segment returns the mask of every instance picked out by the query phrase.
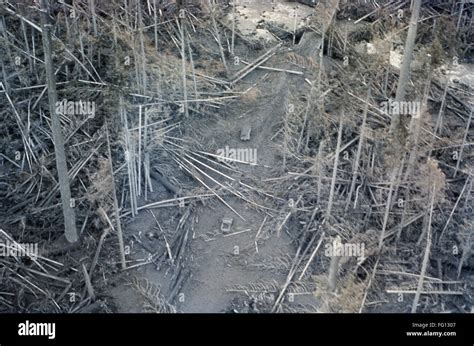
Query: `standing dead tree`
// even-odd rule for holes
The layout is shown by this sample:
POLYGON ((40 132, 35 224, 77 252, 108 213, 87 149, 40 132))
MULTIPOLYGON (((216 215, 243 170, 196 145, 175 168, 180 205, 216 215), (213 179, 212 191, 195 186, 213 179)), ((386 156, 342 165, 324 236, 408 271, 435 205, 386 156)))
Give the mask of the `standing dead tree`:
POLYGON ((341 145, 343 128, 344 113, 340 116, 338 133, 336 150, 335 154, 332 177, 328 204, 326 212, 326 220, 329 220, 331 215, 333 203, 335 186, 336 185, 337 173, 341 145))
POLYGON ((369 101, 371 95, 371 91, 369 87, 367 94, 367 101, 365 105, 363 116, 362 124, 360 128, 360 134, 358 146, 356 156, 353 165, 353 170, 351 184, 349 194, 347 198, 347 202, 346 204, 345 211, 347 211, 351 202, 352 195, 354 194, 355 187, 359 173, 360 165, 359 161, 360 161, 362 151, 362 147, 364 143, 365 130, 367 118, 369 101))
POLYGON ((55 76, 53 68, 51 40, 49 17, 49 7, 48 0, 41 0, 41 13, 42 35, 48 91, 49 107, 51 118, 51 123, 58 174, 64 219, 65 231, 65 236, 68 241, 73 243, 78 241, 78 237, 75 219, 75 214, 71 204, 71 194, 68 173, 64 144, 64 139, 62 134, 59 116, 56 111, 57 94, 55 76))
POLYGON ((221 56, 222 62, 225 69, 227 75, 229 74, 229 70, 227 64, 223 47, 222 46, 220 35, 217 25, 216 20, 216 15, 217 7, 215 2, 211 0, 209 0, 209 6, 211 9, 211 16, 212 24, 217 43, 218 43, 219 49, 221 56))
MULTIPOLYGON (((400 72, 400 76, 398 82, 396 95, 395 102, 400 102, 404 100, 406 93, 406 89, 409 79, 410 73, 410 69, 417 30, 420 10, 422 0, 415 0, 413 5, 413 9, 411 17, 410 22, 408 33, 405 45, 403 59, 400 72)), ((391 121, 390 128, 390 132, 392 133, 396 131, 400 125, 400 115, 394 114, 391 121)))
POLYGON ((472 106, 471 108, 470 114, 469 116, 466 127, 462 143, 460 149, 460 151, 456 165, 455 171, 453 175, 453 177, 456 177, 461 162, 464 149, 469 131, 472 118, 473 110, 472 106))
POLYGON ((184 25, 185 27, 185 20, 176 21, 179 28, 181 39, 181 50, 182 72, 183 94, 183 98, 184 98, 183 102, 184 112, 187 118, 189 116, 188 103, 187 89, 186 76, 186 63, 187 65, 186 56, 186 41, 185 30, 184 25))
POLYGON ((423 286, 424 277, 425 277, 428 265, 429 260, 432 241, 431 236, 431 230, 432 218, 434 203, 436 192, 436 181, 433 185, 432 192, 430 208, 429 217, 429 221, 426 229, 427 237, 425 251, 422 263, 421 273, 420 274, 418 283, 417 288, 411 310, 411 313, 416 313, 418 303, 423 286))

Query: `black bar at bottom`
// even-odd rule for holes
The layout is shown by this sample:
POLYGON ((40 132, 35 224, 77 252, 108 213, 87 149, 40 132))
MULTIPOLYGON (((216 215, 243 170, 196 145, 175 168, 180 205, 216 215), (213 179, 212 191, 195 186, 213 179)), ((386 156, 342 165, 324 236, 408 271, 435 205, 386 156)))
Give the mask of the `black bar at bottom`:
POLYGON ((147 344, 231 344, 235 343, 266 344, 304 344, 319 345, 324 344, 371 345, 404 345, 408 344, 427 345, 474 345, 474 315, 444 314, 319 314, 295 315, 277 314, 271 315, 259 314, 251 315, 229 314, 82 314, 75 315, 57 314, 29 314, 25 315, 7 314, 0 316, 0 345, 23 344, 47 344, 51 345, 66 344, 128 344, 132 345, 147 344), (55 323, 54 340, 52 336, 52 326, 43 323, 55 323), (41 332, 48 335, 19 335, 19 333, 34 334, 41 332))

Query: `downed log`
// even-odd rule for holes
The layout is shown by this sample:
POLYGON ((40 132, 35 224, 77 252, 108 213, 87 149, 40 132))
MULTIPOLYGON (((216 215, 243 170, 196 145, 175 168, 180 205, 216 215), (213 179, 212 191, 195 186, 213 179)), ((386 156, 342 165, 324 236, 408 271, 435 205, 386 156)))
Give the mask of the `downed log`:
POLYGON ((175 196, 173 197, 178 197, 182 196, 182 190, 172 184, 168 178, 161 174, 161 172, 154 165, 154 170, 151 170, 150 173, 151 177, 162 184, 166 189, 166 190, 170 192, 175 196))

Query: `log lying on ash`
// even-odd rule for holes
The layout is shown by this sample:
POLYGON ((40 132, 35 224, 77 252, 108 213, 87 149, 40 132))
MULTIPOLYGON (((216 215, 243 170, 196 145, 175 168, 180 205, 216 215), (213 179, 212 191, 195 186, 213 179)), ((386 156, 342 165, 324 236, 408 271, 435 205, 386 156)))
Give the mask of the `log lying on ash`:
POLYGON ((319 0, 287 0, 290 2, 296 2, 313 7, 314 7, 321 1, 319 0))
POLYGON ((162 174, 161 173, 156 167, 152 167, 155 169, 150 171, 150 174, 152 178, 159 182, 165 187, 167 191, 171 192, 174 196, 179 197, 183 194, 182 193, 181 190, 172 184, 169 179, 162 174))

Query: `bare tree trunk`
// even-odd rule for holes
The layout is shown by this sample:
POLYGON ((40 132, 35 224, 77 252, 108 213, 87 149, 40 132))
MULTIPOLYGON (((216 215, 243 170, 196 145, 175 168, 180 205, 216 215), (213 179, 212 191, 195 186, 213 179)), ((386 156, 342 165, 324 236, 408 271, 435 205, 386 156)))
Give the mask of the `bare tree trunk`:
POLYGON ((326 213, 326 220, 328 220, 331 215, 334 196, 334 192, 336 181, 337 175, 337 171, 341 144, 342 136, 343 125, 344 113, 342 113, 340 117, 339 127, 338 132, 337 144, 335 156, 334 161, 333 171, 331 183, 330 192, 327 210, 326 213))
POLYGON ((382 229, 379 240, 378 249, 379 253, 382 250, 384 238, 385 238, 386 228, 389 216, 389 213, 391 208, 394 186, 395 188, 396 179, 398 171, 398 167, 394 167, 391 173, 390 178, 390 183, 385 212, 383 222, 382 229))
POLYGON ((370 86, 367 93, 367 101, 365 105, 362 124, 360 130, 360 134, 358 146, 354 163, 353 168, 352 179, 349 193, 346 204, 345 211, 347 211, 351 202, 352 196, 354 192, 357 179, 359 172, 359 163, 362 151, 362 147, 364 143, 365 129, 368 111, 369 100, 371 93, 370 86))
POLYGON ((229 75, 229 70, 226 61, 224 50, 222 46, 220 35, 215 18, 217 9, 216 4, 210 0, 209 0, 209 4, 211 9, 211 18, 214 31, 216 37, 220 52, 222 61, 227 75, 229 75))
POLYGON ((138 22, 139 34, 140 50, 142 82, 143 83, 139 86, 143 94, 145 94, 147 90, 147 86, 146 61, 145 46, 143 30, 143 16, 140 1, 138 1, 137 3, 138 9, 137 7, 138 13, 138 22))
POLYGON ((461 162, 464 149, 464 148, 466 144, 467 136, 469 132, 471 121, 472 120, 473 108, 471 108, 471 111, 468 120, 462 143, 458 157, 458 158, 453 178, 456 177, 461 162))
POLYGON ((46 74, 48 89, 48 94, 51 123, 59 181, 60 190, 63 210, 65 230, 65 236, 67 240, 72 243, 77 242, 78 238, 75 219, 75 214, 71 204, 71 194, 64 145, 64 139, 61 130, 61 126, 59 116, 56 112, 56 107, 57 97, 55 76, 53 68, 50 30, 49 17, 49 8, 47 0, 41 0, 41 11, 42 35, 43 45, 45 58, 46 74))
POLYGON ((236 17, 236 0, 233 0, 232 3, 232 28, 231 47, 231 53, 233 57, 235 54, 234 50, 235 46, 235 35, 236 17))
POLYGON ((97 21, 95 7, 95 0, 89 0, 89 5, 92 17, 93 28, 94 34, 96 37, 98 36, 97 21))
POLYGON ((423 259, 421 271, 418 282, 417 289, 411 309, 411 313, 416 313, 418 303, 421 293, 423 287, 423 283, 429 261, 431 244, 432 243, 431 234, 431 226, 433 209, 436 192, 436 184, 433 184, 432 194, 431 198, 430 209, 429 220, 426 231, 427 233, 427 243, 425 249, 424 257, 423 259))
POLYGON ((158 51, 158 30, 157 11, 157 0, 154 0, 153 5, 154 3, 153 10, 154 29, 155 47, 155 51, 158 51))
POLYGON ((318 152, 316 158, 316 162, 317 182, 317 205, 320 205, 321 203, 322 198, 321 194, 322 188, 322 180, 323 170, 324 164, 322 160, 323 160, 324 140, 322 140, 319 144, 318 152))
POLYGON ((111 187, 113 199, 113 203, 115 216, 116 220, 116 227, 119 245, 121 264, 122 269, 125 270, 126 268, 126 261, 124 247, 124 242, 119 210, 115 181, 112 158, 110 140, 107 122, 106 123, 107 150, 108 152, 109 164, 111 179, 111 187))
POLYGON ((457 20, 456 32, 460 31, 459 30, 462 18, 462 14, 464 10, 465 0, 461 0, 461 7, 459 13, 458 22, 457 20))
POLYGON ((426 84, 421 105, 417 113, 412 116, 410 127, 410 136, 408 145, 409 157, 406 170, 403 181, 407 181, 411 175, 417 159, 419 154, 417 149, 420 138, 420 134, 422 126, 423 120, 423 116, 427 108, 427 104, 431 82, 431 75, 426 84))
POLYGON ((283 165, 283 170, 286 170, 287 158, 289 147, 288 145, 291 140, 291 137, 289 123, 289 111, 287 106, 285 106, 285 113, 283 119, 283 144, 282 142, 283 150, 283 160, 282 167, 283 165))
MULTIPOLYGON (((395 100, 397 102, 404 101, 406 92, 406 87, 409 81, 411 60, 412 60, 414 46, 416 37, 419 15, 422 0, 414 0, 413 9, 411 17, 410 22, 408 33, 405 45, 403 59, 398 82, 396 95, 395 100)), ((400 123, 400 118, 399 114, 393 114, 390 127, 390 132, 392 133, 399 127, 400 123)))
POLYGON ((189 116, 188 103, 187 89, 186 76, 186 45, 185 28, 184 30, 185 23, 184 19, 182 19, 178 22, 181 38, 181 44, 182 66, 182 74, 183 92, 183 96, 184 100, 183 101, 184 111, 186 118, 189 116))
MULTIPOLYGON (((317 89, 320 96, 321 94, 322 74, 323 73, 324 65, 324 57, 323 59, 324 51, 324 50, 325 30, 324 25, 323 24, 322 31, 322 36, 319 54, 320 61, 319 63, 318 80, 317 89)), ((324 104, 322 99, 320 104, 324 104)))
POLYGON ((337 280, 339 269, 339 265, 341 258, 340 256, 337 256, 338 247, 342 246, 340 237, 338 236, 334 239, 333 244, 333 251, 330 264, 328 276, 328 290, 333 293, 336 289, 337 285, 337 280))

